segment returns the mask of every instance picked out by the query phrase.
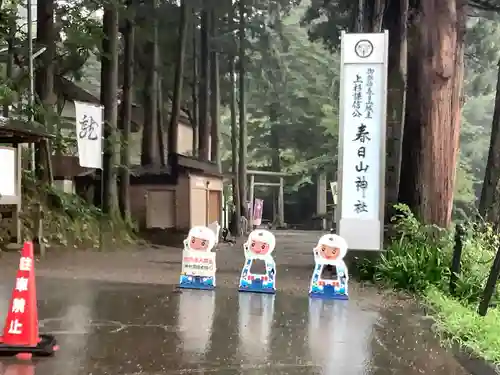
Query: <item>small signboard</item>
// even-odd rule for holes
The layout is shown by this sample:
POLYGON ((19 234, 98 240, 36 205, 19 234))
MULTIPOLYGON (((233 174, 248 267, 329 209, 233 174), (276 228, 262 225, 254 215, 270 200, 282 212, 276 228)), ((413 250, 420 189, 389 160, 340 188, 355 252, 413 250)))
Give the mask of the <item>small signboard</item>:
POLYGON ((185 250, 183 251, 182 268, 182 272, 186 274, 190 274, 193 276, 208 277, 212 277, 215 272, 215 253, 210 252, 204 253, 200 253, 199 251, 195 251, 185 250))
POLYGON ((216 242, 215 234, 210 228, 202 226, 192 227, 189 233, 187 239, 184 240, 184 249, 182 253, 182 270, 180 278, 180 287, 191 289, 213 289, 215 285, 216 259, 216 254, 212 252, 216 242))
POLYGON ((245 261, 240 278, 239 289, 240 292, 275 293, 276 289, 275 279, 276 275, 276 267, 275 262, 271 254, 275 247, 276 242, 275 237, 270 231, 258 229, 251 232, 247 240, 244 244, 244 249, 245 261), (258 273, 254 271, 254 267, 258 265, 258 263, 263 264, 262 270, 258 273))
POLYGON ((15 148, 5 147, 0 147, 0 160, 3 160, 0 164, 0 172, 2 177, 0 181, 0 197, 17 197, 17 175, 16 171, 17 167, 17 151, 15 148))
POLYGON ((264 201, 261 199, 254 199, 253 218, 253 225, 256 226, 260 226, 262 223, 263 207, 264 201))
POLYGON ((345 257, 348 248, 347 243, 342 237, 334 234, 325 234, 319 240, 317 246, 313 249, 314 253, 315 266, 311 280, 309 293, 311 297, 317 297, 331 299, 340 299, 344 300, 348 299, 348 271, 345 263, 343 259, 345 257))
POLYGON ((338 186, 336 181, 332 182, 330 182, 330 191, 332 196, 333 204, 336 205, 337 205, 338 193, 338 186))

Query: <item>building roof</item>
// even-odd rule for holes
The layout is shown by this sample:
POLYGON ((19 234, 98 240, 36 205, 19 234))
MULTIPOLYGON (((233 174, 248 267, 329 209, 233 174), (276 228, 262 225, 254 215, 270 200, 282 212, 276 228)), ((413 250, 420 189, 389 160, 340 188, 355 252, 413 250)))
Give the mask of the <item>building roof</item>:
POLYGON ((20 119, 13 119, 0 116, 0 143, 27 143, 38 142, 43 139, 53 138, 53 136, 46 132, 43 125, 34 121, 28 121, 20 119))
MULTIPOLYGON (((74 82, 64 77, 57 76, 55 79, 55 86, 57 94, 63 97, 68 101, 77 101, 100 105, 100 100, 99 87, 88 82, 83 81, 79 82, 74 82)), ((142 107, 136 103, 132 103, 132 124, 133 122, 132 132, 138 132, 142 125, 143 124, 144 112, 142 107)), ((189 116, 186 111, 181 109, 179 120, 180 124, 191 126, 189 116)), ((164 125, 167 126, 170 116, 170 111, 171 103, 169 100, 167 107, 169 108, 164 110, 164 125)))

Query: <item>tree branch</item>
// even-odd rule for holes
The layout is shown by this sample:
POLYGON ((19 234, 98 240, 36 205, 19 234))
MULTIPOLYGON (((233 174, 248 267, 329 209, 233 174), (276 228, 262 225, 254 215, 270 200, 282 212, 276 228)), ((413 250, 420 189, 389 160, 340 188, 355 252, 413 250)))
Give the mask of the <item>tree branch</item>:
POLYGON ((493 0, 469 0, 468 2, 469 6, 476 8, 476 9, 490 11, 500 12, 500 5, 499 5, 493 0))

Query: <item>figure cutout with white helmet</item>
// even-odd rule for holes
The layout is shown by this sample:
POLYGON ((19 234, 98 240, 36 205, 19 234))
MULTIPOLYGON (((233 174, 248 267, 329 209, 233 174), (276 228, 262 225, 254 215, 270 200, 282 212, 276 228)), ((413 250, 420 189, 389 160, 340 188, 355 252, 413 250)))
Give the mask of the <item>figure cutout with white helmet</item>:
POLYGON ((276 267, 275 262, 271 254, 275 247, 276 243, 275 237, 270 231, 258 229, 251 232, 244 246, 245 263, 240 277, 239 292, 276 293, 276 286, 275 282, 276 274, 276 267), (256 268, 260 268, 257 272, 256 268))
POLYGON ((314 253, 315 265, 311 281, 309 293, 311 297, 316 297, 332 299, 348 299, 348 271, 345 263, 343 259, 347 253, 348 247, 347 243, 344 238, 334 234, 325 234, 319 240, 317 246, 313 249, 314 253))
POLYGON ((204 226, 196 226, 190 230, 188 236, 184 241, 184 247, 182 255, 182 269, 179 287, 190 289, 214 289, 216 282, 215 271, 216 273, 216 255, 212 250, 216 243, 216 238, 213 230, 204 226))

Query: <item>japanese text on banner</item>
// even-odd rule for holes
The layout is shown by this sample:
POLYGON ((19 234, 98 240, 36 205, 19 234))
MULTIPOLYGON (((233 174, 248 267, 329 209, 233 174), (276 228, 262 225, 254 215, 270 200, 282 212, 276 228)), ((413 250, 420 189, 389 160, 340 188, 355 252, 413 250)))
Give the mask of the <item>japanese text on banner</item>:
POLYGON ((77 139, 79 162, 82 167, 102 169, 102 127, 103 123, 102 116, 102 107, 86 103, 76 102, 75 103, 76 133, 77 139))

